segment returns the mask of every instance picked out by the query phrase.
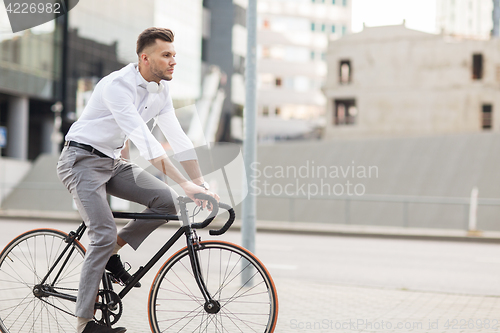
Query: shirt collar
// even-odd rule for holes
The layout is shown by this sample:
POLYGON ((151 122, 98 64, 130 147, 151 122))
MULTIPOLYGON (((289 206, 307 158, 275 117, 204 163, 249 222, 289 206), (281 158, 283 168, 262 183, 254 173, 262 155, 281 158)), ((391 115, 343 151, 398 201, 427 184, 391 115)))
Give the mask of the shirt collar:
POLYGON ((145 89, 147 88, 148 81, 145 80, 139 70, 138 63, 134 63, 133 65, 136 73, 136 81, 137 85, 145 89))

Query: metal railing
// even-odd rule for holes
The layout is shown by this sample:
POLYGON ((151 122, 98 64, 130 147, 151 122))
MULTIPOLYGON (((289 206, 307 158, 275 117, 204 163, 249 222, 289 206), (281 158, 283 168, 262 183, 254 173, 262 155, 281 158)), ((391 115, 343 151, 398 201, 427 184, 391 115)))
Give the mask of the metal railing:
POLYGON ((449 197, 427 196, 393 195, 384 195, 367 194, 360 196, 315 196, 309 197, 305 196, 267 195, 260 195, 259 198, 288 199, 289 221, 293 222, 296 221, 295 204, 297 200, 310 200, 341 201, 345 201, 344 210, 344 224, 351 224, 351 203, 356 202, 398 203, 402 205, 401 227, 409 227, 410 213, 410 204, 427 204, 450 205, 457 205, 463 207, 464 225, 464 230, 471 230, 471 205, 477 204, 477 206, 493 206, 500 207, 500 198, 477 198, 475 203, 468 197, 449 197))

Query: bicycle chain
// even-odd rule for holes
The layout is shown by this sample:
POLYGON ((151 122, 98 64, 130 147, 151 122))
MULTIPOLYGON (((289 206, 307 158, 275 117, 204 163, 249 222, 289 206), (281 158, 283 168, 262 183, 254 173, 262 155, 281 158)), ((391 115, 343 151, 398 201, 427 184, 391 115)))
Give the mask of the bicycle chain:
MULTIPOLYGON (((118 313, 114 313, 110 311, 113 315, 114 319, 111 323, 111 324, 115 324, 120 318, 122 314, 123 310, 123 304, 121 300, 117 294, 110 290, 101 289, 98 291, 98 295, 103 296, 103 294, 107 293, 114 294, 116 297, 118 301, 118 305, 119 309, 118 313)), ((49 305, 71 316, 76 317, 76 315, 65 310, 49 302, 42 298, 39 298, 40 300, 49 305)), ((78 291, 78 289, 51 286, 51 288, 55 289, 71 291, 78 291)), ((104 321, 104 317, 99 320, 95 318, 97 322, 101 324, 101 325, 105 325, 104 321)))
POLYGON ((67 288, 59 287, 51 286, 51 288, 56 289, 64 290, 73 291, 78 291, 78 289, 67 288))
POLYGON ((76 315, 65 310, 43 299, 44 298, 39 298, 40 300, 49 305, 50 305, 55 308, 71 316, 76 317, 76 315))

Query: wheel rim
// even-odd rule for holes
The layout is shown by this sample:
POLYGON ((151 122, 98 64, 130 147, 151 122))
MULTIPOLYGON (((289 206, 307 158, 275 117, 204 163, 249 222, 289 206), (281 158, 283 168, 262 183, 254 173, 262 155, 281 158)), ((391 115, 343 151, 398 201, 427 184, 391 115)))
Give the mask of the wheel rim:
MULTIPOLYGON (((14 333, 27 332, 68 332, 75 331, 74 303, 69 301, 47 296, 40 297, 39 289, 41 280, 67 244, 64 242, 65 234, 54 230, 36 230, 22 235, 9 244, 0 255, 0 326, 4 332, 14 333)), ((78 242, 71 256, 54 287, 54 291, 76 296, 81 267, 85 250, 78 242)), ((51 285, 55 276, 53 273, 46 283, 51 285)))
POLYGON ((150 313, 150 317, 157 332, 272 332, 276 319, 277 303, 275 290, 272 281, 264 267, 259 262, 248 256, 244 250, 230 244, 205 242, 204 249, 198 252, 205 283, 214 300, 220 304, 220 310, 216 313, 207 313, 206 304, 193 276, 187 251, 181 251, 171 258, 160 272, 153 285, 150 305, 153 309, 150 313))

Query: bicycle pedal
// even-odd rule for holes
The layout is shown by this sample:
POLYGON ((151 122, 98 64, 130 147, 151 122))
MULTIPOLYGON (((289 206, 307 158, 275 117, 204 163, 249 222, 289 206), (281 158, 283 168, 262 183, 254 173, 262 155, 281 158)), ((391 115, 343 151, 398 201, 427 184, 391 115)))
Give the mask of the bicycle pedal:
POLYGON ((125 284, 120 280, 116 278, 111 274, 109 274, 109 277, 112 283, 119 284, 121 286, 125 286, 125 284))

